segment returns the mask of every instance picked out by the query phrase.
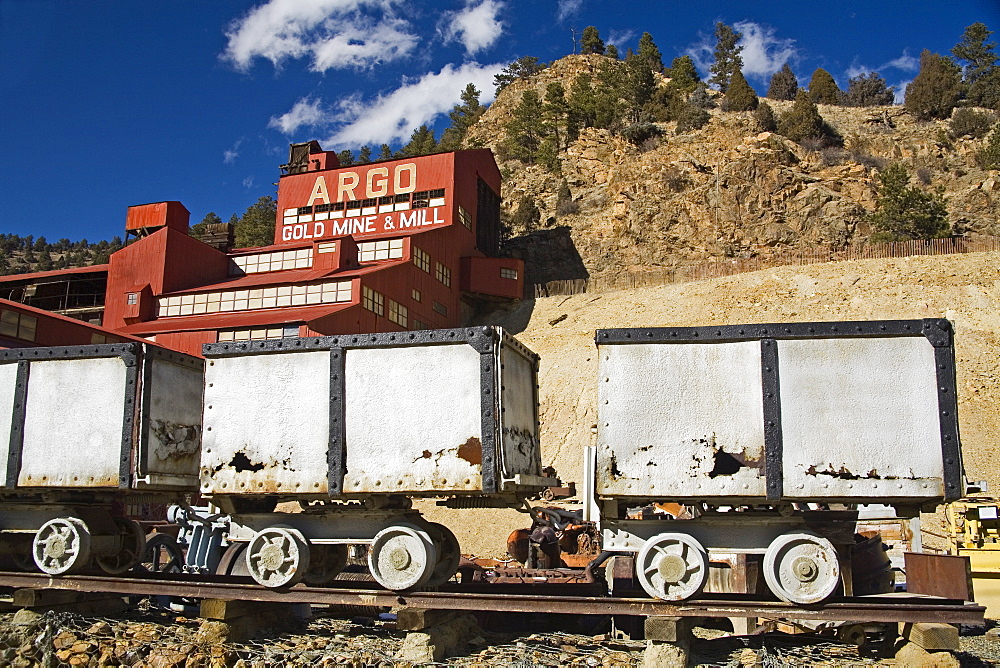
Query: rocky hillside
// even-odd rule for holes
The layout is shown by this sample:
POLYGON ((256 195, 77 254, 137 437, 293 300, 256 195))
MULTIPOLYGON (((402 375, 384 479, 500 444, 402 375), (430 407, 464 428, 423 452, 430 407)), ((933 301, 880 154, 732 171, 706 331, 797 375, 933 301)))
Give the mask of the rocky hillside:
MULTIPOLYGON (((901 160, 925 189, 944 189, 954 230, 964 234, 1000 234, 1000 173, 977 168, 975 156, 985 140, 947 138, 948 121, 916 122, 901 106, 858 108, 819 105, 820 115, 844 137, 844 147, 809 150, 779 135, 760 132, 751 113, 710 110, 712 120, 702 129, 675 135, 675 123, 659 124, 665 134, 640 148, 604 130, 586 129, 561 155, 561 174, 515 160, 502 161, 504 205, 509 215, 525 193, 532 196, 541 211, 541 230, 512 241, 510 253, 530 260, 529 282, 602 276, 685 264, 710 258, 767 256, 781 250, 864 242, 871 230, 864 217, 875 207, 876 166, 901 160), (558 188, 565 179, 578 212, 559 215, 556 210, 558 188)), ((559 80, 568 91, 580 72, 595 72, 603 56, 572 55, 557 61, 529 81, 517 80, 506 88, 468 135, 471 142, 498 149, 504 138, 504 129, 525 90, 534 87, 543 97, 547 83, 559 80)), ((777 116, 791 108, 792 103, 768 101, 777 116)))

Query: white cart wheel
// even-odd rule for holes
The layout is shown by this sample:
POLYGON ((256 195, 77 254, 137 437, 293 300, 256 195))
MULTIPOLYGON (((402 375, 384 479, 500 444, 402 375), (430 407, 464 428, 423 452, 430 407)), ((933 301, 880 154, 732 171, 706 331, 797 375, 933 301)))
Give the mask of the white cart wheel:
POLYGON ((32 555, 35 563, 40 570, 51 575, 58 575, 76 572, 84 568, 91 558, 91 536, 88 528, 84 522, 77 518, 67 517, 48 520, 37 532, 32 543, 32 555))
POLYGON ((459 541, 452 531, 442 524, 436 523, 428 523, 429 533, 438 553, 432 575, 425 584, 429 586, 438 586, 449 581, 456 572, 461 559, 461 551, 459 541))
POLYGON ((644 590, 652 597, 672 601, 687 600, 700 592, 706 581, 708 572, 708 559, 706 551, 698 541, 689 535, 678 533, 663 533, 648 539, 638 553, 636 565, 637 575, 644 590))
POLYGON ((783 534, 774 539, 767 549, 764 559, 764 575, 768 586, 773 593, 786 602, 797 604, 812 604, 820 602, 829 597, 835 590, 839 582, 840 571, 837 553, 832 543, 824 537, 808 531, 797 531, 783 534))
POLYGON ((112 575, 120 575, 132 569, 145 554, 145 535, 138 523, 130 519, 122 517, 113 517, 121 542, 121 548, 117 554, 110 556, 98 556, 95 561, 105 573, 112 575))
POLYGON ((292 585, 300 581, 308 569, 310 561, 310 549, 307 541, 299 531, 291 527, 276 525, 257 532, 250 541, 245 552, 246 564, 252 578, 261 585, 272 588, 292 585))
POLYGON ((404 590, 423 585, 433 576, 437 561, 437 550, 427 532, 411 524, 398 524, 386 528, 379 532, 372 541, 368 559, 371 573, 378 583, 390 590, 404 590))

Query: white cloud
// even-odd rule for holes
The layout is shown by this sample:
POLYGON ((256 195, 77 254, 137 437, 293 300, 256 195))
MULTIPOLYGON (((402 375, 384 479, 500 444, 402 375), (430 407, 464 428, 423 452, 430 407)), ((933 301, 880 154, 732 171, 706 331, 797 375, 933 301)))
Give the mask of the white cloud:
POLYGON ((616 46, 620 52, 620 57, 625 58, 625 50, 624 45, 628 42, 632 40, 636 33, 636 30, 625 29, 627 30, 612 30, 605 42, 616 46))
POLYGON ((797 59, 798 53, 793 39, 776 37, 774 28, 747 21, 734 23, 734 29, 743 34, 738 44, 743 47, 740 54, 743 60, 743 74, 748 77, 752 76, 760 78, 768 77, 779 70, 786 62, 791 63, 797 59))
POLYGON ((253 188, 255 184, 254 176, 251 175, 244 178, 241 184, 248 190, 253 188))
POLYGON ((326 115, 321 108, 321 100, 304 97, 297 101, 291 110, 282 115, 273 117, 269 120, 268 127, 277 129, 287 135, 291 135, 301 127, 313 127, 323 123, 326 115))
POLYGON ((445 25, 443 31, 446 42, 457 41, 461 42, 465 49, 467 55, 473 55, 491 46, 500 37, 504 24, 496 17, 503 8, 503 3, 496 0, 480 0, 477 5, 475 0, 468 0, 466 6, 460 11, 446 13, 444 17, 445 25))
POLYGON ((236 141, 231 148, 224 151, 223 156, 224 164, 232 164, 239 155, 239 150, 243 140, 242 138, 236 141))
POLYGON ((894 84, 895 88, 895 92, 894 104, 903 104, 905 101, 905 95, 907 86, 912 83, 912 79, 907 79, 894 84))
POLYGON ((557 21, 561 22, 570 17, 578 13, 583 4, 583 0, 558 0, 557 17, 557 21))
MULTIPOLYGON (((791 65, 798 60, 799 56, 794 39, 776 37, 774 28, 749 21, 741 21, 732 25, 735 31, 743 33, 737 45, 742 47, 740 54, 743 61, 742 71, 746 77, 754 77, 763 80, 779 70, 787 62, 791 65)), ((717 41, 713 30, 711 34, 699 33, 699 41, 688 47, 687 54, 691 56, 699 72, 706 81, 710 74, 710 69, 714 61, 714 51, 717 41)))
POLYGON ((460 94, 468 83, 473 83, 482 93, 480 101, 486 104, 493 101, 493 77, 505 67, 505 63, 482 65, 473 62, 457 67, 448 64, 439 72, 427 73, 415 81, 407 82, 394 91, 371 100, 365 100, 356 95, 340 102, 328 121, 342 123, 322 144, 332 150, 408 140, 414 129, 424 124, 430 125, 441 114, 448 112, 460 99, 460 94))
POLYGON ((910 55, 904 50, 902 55, 882 65, 881 69, 895 69, 905 71, 910 71, 915 72, 919 70, 919 58, 910 55))
POLYGON ((363 67, 404 57, 416 46, 418 39, 409 23, 395 15, 394 7, 400 0, 271 0, 251 10, 243 17, 232 22, 226 32, 228 43, 223 57, 240 69, 248 70, 256 57, 268 58, 276 67, 289 58, 307 58, 311 60, 310 69, 319 73, 334 68, 363 67))

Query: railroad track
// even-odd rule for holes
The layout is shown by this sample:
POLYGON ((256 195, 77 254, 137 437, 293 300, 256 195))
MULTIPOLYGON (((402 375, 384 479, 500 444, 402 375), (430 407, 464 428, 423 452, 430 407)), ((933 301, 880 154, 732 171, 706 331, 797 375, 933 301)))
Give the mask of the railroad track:
POLYGON ((811 619, 869 622, 935 622, 972 625, 983 625, 985 608, 969 602, 929 597, 897 594, 839 598, 814 606, 799 606, 779 601, 737 599, 720 595, 677 603, 645 598, 629 598, 586 595, 544 594, 544 585, 507 585, 499 592, 496 585, 482 585, 474 589, 463 585, 449 585, 433 591, 396 592, 358 586, 358 582, 348 582, 346 586, 310 587, 299 584, 288 588, 274 589, 230 578, 188 576, 125 578, 101 575, 82 575, 54 577, 42 573, 0 572, 0 587, 56 589, 129 595, 152 595, 251 601, 363 606, 408 606, 417 608, 507 612, 690 617, 759 617, 790 620, 811 619))

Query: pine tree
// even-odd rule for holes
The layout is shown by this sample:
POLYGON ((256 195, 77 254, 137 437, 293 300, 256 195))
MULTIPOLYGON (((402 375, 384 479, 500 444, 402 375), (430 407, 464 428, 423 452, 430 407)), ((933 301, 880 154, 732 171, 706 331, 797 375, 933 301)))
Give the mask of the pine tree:
POLYGON ((740 69, 736 69, 732 75, 729 86, 721 107, 723 111, 751 111, 757 108, 759 101, 755 91, 746 81, 740 69))
POLYGON ((762 101, 754 113, 754 119, 757 124, 758 128, 761 132, 775 132, 777 129, 777 123, 772 108, 765 102, 762 101))
POLYGON ((371 162, 371 157, 372 151, 371 147, 367 146, 362 146, 359 152, 358 158, 357 160, 358 164, 367 164, 371 162))
POLYGON ((715 28, 715 35, 717 42, 714 51, 714 61, 711 67, 712 76, 709 82, 716 85, 722 93, 726 92, 732 75, 735 71, 742 68, 743 61, 740 53, 743 47, 737 45, 743 33, 735 32, 733 28, 721 22, 717 22, 715 28))
POLYGON ((986 144, 978 156, 979 162, 984 169, 1000 170, 1000 124, 998 124, 991 133, 986 144))
POLYGON ((393 158, 393 154, 391 148, 388 144, 383 143, 380 147, 380 152, 377 160, 381 161, 384 160, 389 160, 393 158))
POLYGON ((909 187, 909 174, 903 163, 895 163, 881 170, 878 174, 879 181, 876 208, 869 218, 876 231, 871 238, 875 242, 941 238, 948 236, 951 231, 947 218, 946 201, 941 194, 927 193, 916 187, 909 187))
POLYGON ((523 194, 520 200, 516 211, 512 217, 511 222, 513 227, 518 231, 529 232, 536 228, 540 219, 540 213, 534 200, 529 194, 523 194))
POLYGON ((885 80, 874 71, 867 74, 861 74, 849 79, 849 85, 843 99, 846 106, 860 107, 892 105, 895 99, 894 87, 887 87, 885 80))
POLYGON ((993 33, 984 23, 977 22, 967 27, 960 42, 951 50, 954 57, 965 62, 963 81, 967 88, 967 98, 974 105, 991 108, 1000 109, 1000 69, 997 65, 998 57, 995 51, 997 43, 987 41, 993 33))
POLYGON ((662 60, 662 54, 654 42, 652 37, 649 32, 644 32, 640 38, 638 44, 638 55, 646 64, 652 72, 661 72, 664 68, 662 60))
MULTIPOLYGON (((271 245, 274 240, 277 204, 272 196, 262 196, 256 203, 252 204, 234 224, 235 244, 236 248, 245 248, 271 245)), ((232 218, 236 218, 235 213, 232 218)))
POLYGON ((413 131, 410 141, 402 149, 403 157, 414 157, 433 154, 437 149, 437 144, 434 133, 427 125, 422 125, 413 131))
POLYGON ((677 115, 677 125, 675 130, 675 134, 681 134, 701 128, 710 121, 711 117, 707 111, 689 102, 682 106, 677 115))
POLYGON ((50 252, 47 248, 45 248, 39 252, 37 256, 37 260, 36 271, 50 271, 55 267, 50 252))
POLYGON ((605 51, 605 56, 615 60, 619 59, 619 53, 617 47, 613 44, 608 44, 605 51))
POLYGON ((656 81, 653 70, 648 67, 649 61, 639 53, 627 58, 625 62, 626 75, 624 83, 623 97, 627 103, 627 120, 632 123, 636 123, 642 120, 642 111, 652 98, 656 87, 656 81))
POLYGON ((904 105, 908 111, 920 120, 940 119, 948 118, 959 100, 962 91, 960 67, 950 59, 925 49, 921 54, 919 72, 912 82, 906 88, 904 105))
POLYGON ((523 93, 522 98, 511 119, 505 126, 506 139, 503 144, 508 157, 527 163, 535 162, 544 134, 543 111, 541 101, 537 92, 532 88, 523 93))
POLYGON ((821 68, 817 68, 812 75, 809 85, 809 93, 812 100, 818 104, 828 104, 835 105, 840 103, 841 92, 834 79, 830 73, 821 68))
POLYGON ((780 117, 777 127, 779 133, 795 142, 799 142, 805 139, 818 139, 823 137, 825 133, 825 124, 817 108, 810 95, 804 91, 800 91, 791 110, 780 117))
POLYGON ((519 79, 526 80, 545 69, 546 65, 539 62, 537 57, 529 56, 525 56, 510 63, 501 73, 494 76, 494 83, 496 86, 496 95, 499 96, 500 92, 508 85, 514 81, 519 79))
POLYGON ((589 26, 584 29, 581 38, 581 53, 586 54, 594 54, 603 55, 605 52, 605 45, 599 36, 598 29, 594 26, 589 26))
POLYGON ((470 82, 460 94, 461 103, 454 106, 449 115, 452 125, 443 132, 439 148, 444 151, 452 151, 460 149, 463 141, 470 127, 475 124, 485 111, 485 107, 479 101, 480 91, 470 82))
POLYGON ((795 99, 798 91, 798 81, 787 62, 779 71, 775 72, 770 81, 767 97, 774 100, 779 100, 790 101, 795 99))
MULTIPOLYGON (((570 90, 569 98, 570 116, 569 123, 576 129, 594 126, 596 119, 596 101, 593 86, 592 76, 587 72, 582 72, 576 78, 570 90)), ((572 135, 570 141, 576 138, 572 135)))
POLYGON ((542 109, 548 135, 552 135, 557 149, 563 149, 570 141, 568 134, 569 106, 563 84, 558 81, 548 83, 542 109))
POLYGON ((354 156, 352 150, 346 149, 337 153, 338 160, 341 167, 350 166, 354 164, 354 156))
POLYGON ((689 55, 685 55, 673 59, 671 66, 665 75, 670 79, 667 84, 668 87, 681 93, 686 96, 692 92, 700 82, 700 76, 699 76, 693 60, 689 55))

